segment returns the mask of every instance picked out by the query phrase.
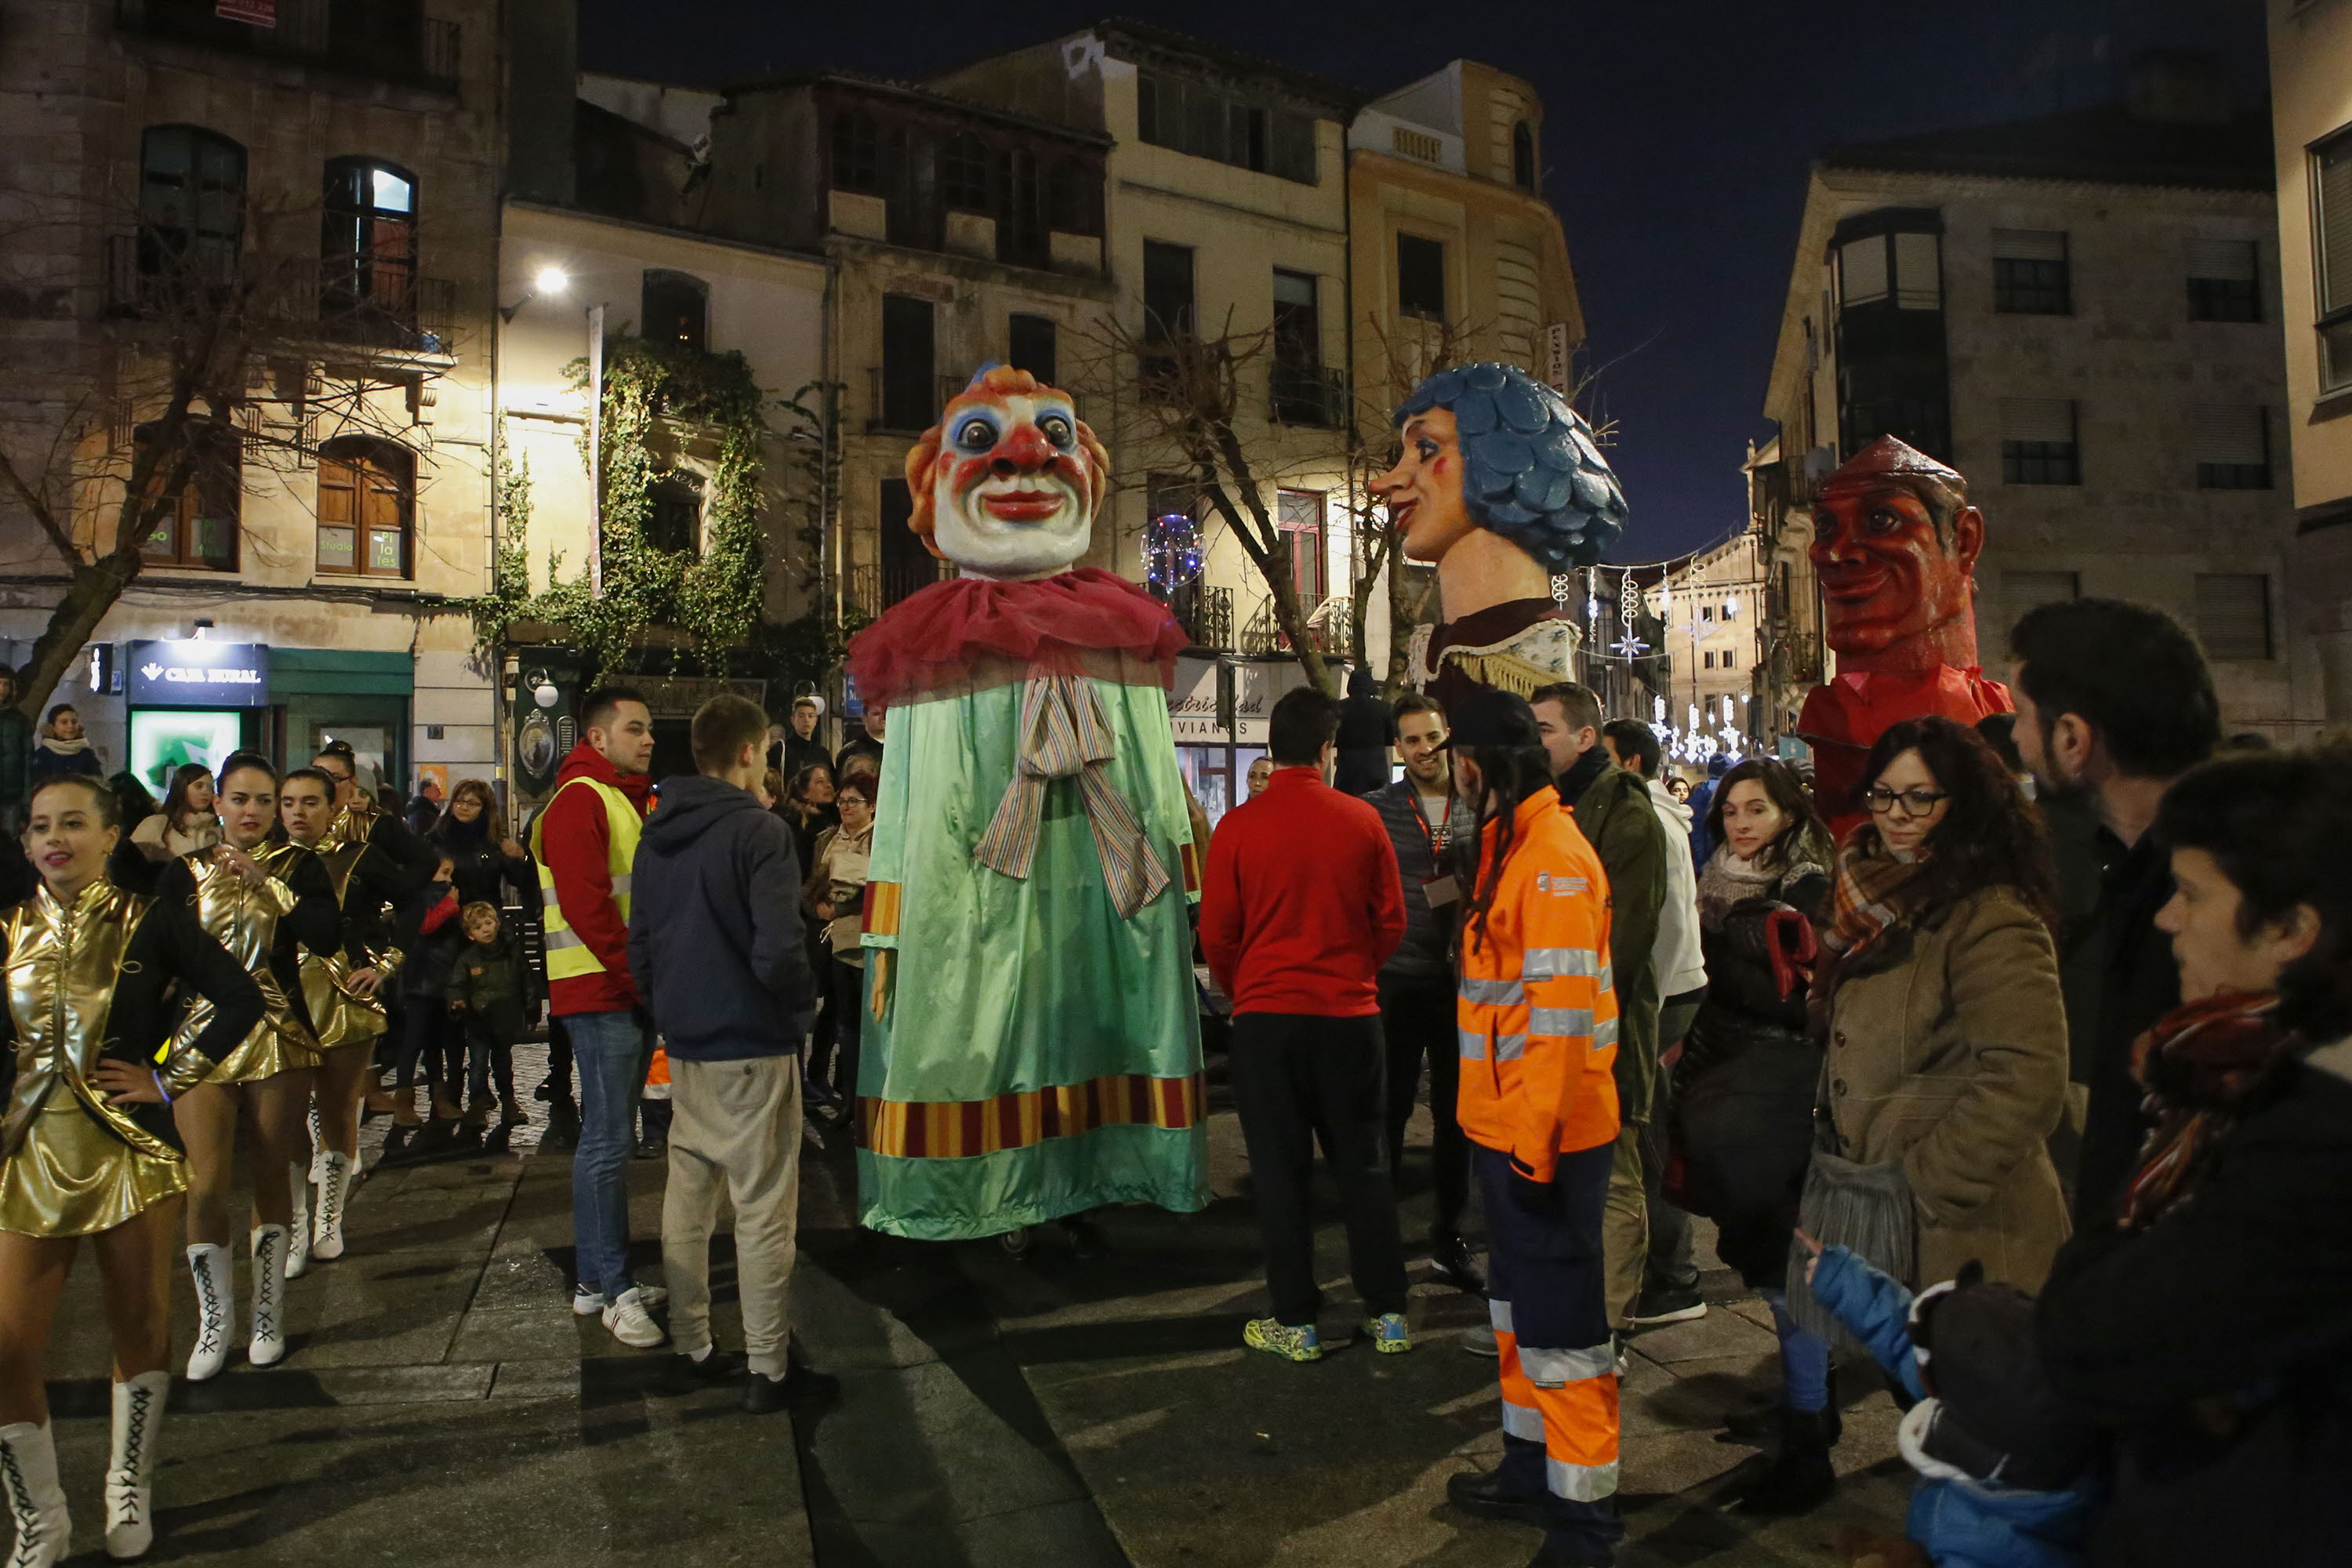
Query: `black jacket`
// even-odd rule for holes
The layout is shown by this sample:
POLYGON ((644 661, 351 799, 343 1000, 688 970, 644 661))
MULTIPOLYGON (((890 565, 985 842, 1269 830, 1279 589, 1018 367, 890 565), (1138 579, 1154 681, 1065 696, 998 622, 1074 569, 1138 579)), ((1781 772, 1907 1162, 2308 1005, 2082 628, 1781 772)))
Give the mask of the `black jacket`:
POLYGON ((1775 887, 1775 899, 1753 898, 1732 906, 1719 928, 1701 933, 1709 986, 1685 1042, 1673 1080, 1674 1143, 1680 1205, 1717 1222, 1717 1254, 1754 1289, 1777 1288, 1784 1282, 1786 1257, 1812 1143, 1812 1110, 1822 1058, 1822 1047, 1809 1036, 1805 986, 1800 982, 1783 995, 1767 946, 1767 931, 1775 910, 1792 909, 1811 921, 1822 918, 1830 898, 1828 878, 1815 873, 1775 887))
POLYGON ((500 838, 492 833, 487 815, 467 824, 446 813, 425 840, 431 849, 453 862, 453 883, 461 905, 481 900, 504 909, 501 883, 512 885, 523 908, 533 907, 538 901, 537 872, 530 856, 509 857, 502 850, 500 838))
POLYGON ((634 864, 629 942, 629 970, 674 1059, 726 1060, 796 1052, 813 1020, 814 996, 800 906, 801 878, 790 829, 748 793, 719 779, 680 775, 663 782, 659 807, 648 817, 634 864))
POLYGON ((2352 1047, 2339 1043, 2291 1070, 2278 1099, 2223 1134, 2191 1199, 2141 1233, 2123 1234, 2111 1222, 2078 1232, 2059 1255, 2039 1302, 2038 1323, 2045 1364, 2058 1393, 2121 1437, 2112 1500, 2094 1536, 2093 1563, 2115 1568, 2229 1563, 2298 1568, 2345 1563, 2352 1540, 2352 1047))
POLYGON ((2178 967, 2168 935, 2157 929, 2154 918, 2172 894, 2169 856, 2148 834, 2130 850, 2104 827, 2094 825, 2088 840, 2072 836, 2063 841, 2082 850, 2060 858, 2073 880, 2065 891, 2069 907, 2089 906, 2087 913, 2067 922, 2061 941, 2062 973, 2075 1080, 2088 1088, 2081 1154, 2074 1175, 2074 1224, 2078 1231, 2097 1226, 2111 1219, 2121 1186, 2133 1172, 2148 1126, 2140 1110, 2145 1093, 2131 1072, 2131 1052, 2137 1038, 2180 1003, 2178 967), (2084 874, 2097 878, 2089 889, 2079 885, 2084 874))
POLYGON ((1453 968, 1450 951, 1455 921, 1471 879, 1457 872, 1454 847, 1471 838, 1469 809, 1448 791, 1447 843, 1442 850, 1422 808, 1418 790, 1410 778, 1371 791, 1362 797, 1376 809, 1387 829, 1402 876, 1406 921, 1405 934, 1381 971, 1385 975, 1402 978, 1445 978, 1450 985, 1453 968), (1423 885, 1443 871, 1456 871, 1457 896, 1442 916, 1431 910, 1423 885))

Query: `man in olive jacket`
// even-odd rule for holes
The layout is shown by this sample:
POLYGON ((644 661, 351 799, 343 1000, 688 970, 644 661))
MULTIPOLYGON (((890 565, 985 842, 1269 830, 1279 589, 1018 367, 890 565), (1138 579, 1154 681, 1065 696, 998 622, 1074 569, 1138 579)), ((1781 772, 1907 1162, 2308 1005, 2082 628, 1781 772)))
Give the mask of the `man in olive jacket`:
POLYGON ((1538 688, 1530 700, 1561 799, 1597 853, 1609 879, 1611 919, 1610 957, 1620 1015, 1620 1044, 1614 1067, 1622 1116, 1603 1226, 1609 1319, 1615 1329, 1628 1329, 1641 1283, 1647 1239, 1639 1151, 1640 1130, 1647 1121, 1657 1076, 1660 1000, 1654 952, 1666 888, 1667 842, 1643 779, 1615 765, 1601 740, 1601 708, 1595 694, 1580 685, 1563 682, 1538 688))

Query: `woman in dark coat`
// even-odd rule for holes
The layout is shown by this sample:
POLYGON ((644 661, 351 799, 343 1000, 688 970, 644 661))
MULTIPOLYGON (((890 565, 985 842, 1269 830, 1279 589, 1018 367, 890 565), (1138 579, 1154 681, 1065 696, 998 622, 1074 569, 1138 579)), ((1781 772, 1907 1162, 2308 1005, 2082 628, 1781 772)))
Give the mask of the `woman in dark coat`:
POLYGON ((449 859, 453 868, 452 882, 459 905, 484 901, 503 909, 508 900, 502 896, 501 882, 511 884, 519 898, 528 900, 536 896, 537 874, 524 847, 515 839, 493 837, 491 830, 496 816, 495 799, 488 784, 478 779, 466 779, 455 786, 446 810, 425 838, 435 851, 449 859))
POLYGON ((2134 1054, 2158 1121, 2112 1221, 2083 1227, 2059 1254, 2040 1300, 2038 1320, 2045 1366, 2059 1394, 2118 1436, 2112 1498, 2093 1536, 2091 1560, 2103 1568, 2160 1568, 2227 1563, 2292 1568, 2344 1563, 2352 1537, 2352 748, 2335 746, 2302 753, 2237 755, 2200 767, 2166 794, 2154 831, 2169 850, 2178 889, 2157 921, 2172 938, 2185 1004, 2144 1037, 2134 1054))
MULTIPOLYGON (((1826 916, 1833 859, 1830 838, 1794 773, 1779 761, 1758 757, 1725 773, 1708 807, 1707 833, 1715 846, 1698 880, 1698 900, 1708 989, 1685 1043, 1672 1085, 1673 1201, 1717 1222, 1718 1256, 1773 1305, 1783 1353, 1783 1410, 1818 1415, 1829 1410, 1826 1342, 1794 1327, 1781 1303, 1787 1261, 1811 1144, 1812 1107, 1822 1058, 1809 1027, 1807 985, 1816 923, 1826 916)), ((1734 1436, 1762 1441, 1785 1423, 1778 1413, 1758 1423, 1734 1423, 1734 1436)))

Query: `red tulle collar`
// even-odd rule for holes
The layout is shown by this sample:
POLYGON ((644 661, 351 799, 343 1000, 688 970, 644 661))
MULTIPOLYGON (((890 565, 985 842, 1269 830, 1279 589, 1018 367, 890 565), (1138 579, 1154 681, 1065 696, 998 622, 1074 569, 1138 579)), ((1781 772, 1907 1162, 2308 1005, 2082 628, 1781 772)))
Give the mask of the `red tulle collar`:
POLYGON ((930 691, 990 678, 1007 666, 1042 666, 1066 673, 1079 669, 1088 655, 1114 655, 1156 666, 1163 685, 1172 678, 1175 658, 1191 640, 1162 605, 1129 580, 1099 568, 1079 568, 1044 580, 1013 582, 966 577, 938 583, 908 596, 850 641, 847 665, 862 699, 887 708, 930 691))

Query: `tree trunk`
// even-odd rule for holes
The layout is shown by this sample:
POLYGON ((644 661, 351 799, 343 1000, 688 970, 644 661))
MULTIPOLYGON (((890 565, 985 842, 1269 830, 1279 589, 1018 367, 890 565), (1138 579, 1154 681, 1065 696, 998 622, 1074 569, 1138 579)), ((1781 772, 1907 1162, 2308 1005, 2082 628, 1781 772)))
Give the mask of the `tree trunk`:
POLYGON ((70 584, 35 645, 31 659, 18 671, 18 708, 36 718, 58 683, 140 569, 141 559, 134 552, 127 558, 118 551, 74 568, 70 584))
POLYGON ((1213 426, 1215 458, 1202 455, 1200 478, 1215 508, 1225 519, 1266 584, 1276 624, 1291 643, 1294 654, 1315 689, 1334 698, 1340 695, 1327 658, 1314 645, 1306 614, 1301 609, 1289 562, 1274 550, 1279 531, 1265 513, 1264 502, 1246 456, 1230 424, 1213 426), (1248 512, 1246 521, 1222 479, 1215 458, 1220 459, 1248 512))

